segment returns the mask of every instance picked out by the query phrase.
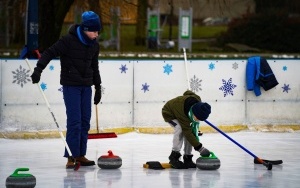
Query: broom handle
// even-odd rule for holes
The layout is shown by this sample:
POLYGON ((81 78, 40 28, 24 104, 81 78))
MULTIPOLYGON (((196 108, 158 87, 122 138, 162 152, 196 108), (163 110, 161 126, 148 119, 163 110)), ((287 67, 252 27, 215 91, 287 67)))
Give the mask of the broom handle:
MULTIPOLYGON (((71 150, 70 149, 63 134, 55 117, 53 112, 52 111, 48 100, 44 92, 40 86, 39 82, 36 84, 39 89, 39 90, 43 97, 50 113, 51 113, 53 119, 59 132, 60 136, 63 141, 67 151, 70 157, 71 156, 72 156, 71 150)), ((26 58, 25 60, 29 68, 31 73, 33 73, 33 70, 28 59, 26 58)))
POLYGON ((242 149, 243 150, 256 159, 262 164, 268 168, 268 170, 271 170, 272 168, 272 164, 270 163, 268 163, 264 161, 260 158, 258 157, 250 151, 240 144, 233 139, 224 132, 217 127, 215 126, 207 120, 205 120, 205 122, 217 131, 227 138, 242 149))
POLYGON ((186 79, 188 88, 186 89, 191 90, 189 80, 189 74, 187 65, 187 61, 186 50, 187 49, 183 48, 184 56, 185 69, 186 75, 186 79))
POLYGON ((99 129, 98 120, 98 110, 97 105, 95 105, 96 115, 96 123, 97 133, 99 133, 99 129))

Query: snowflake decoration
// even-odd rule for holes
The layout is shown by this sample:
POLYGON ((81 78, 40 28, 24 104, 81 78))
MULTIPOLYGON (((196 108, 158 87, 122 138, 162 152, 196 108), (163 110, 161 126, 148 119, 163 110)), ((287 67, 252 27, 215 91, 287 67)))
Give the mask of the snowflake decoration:
POLYGON ((164 74, 165 73, 169 75, 171 71, 172 72, 173 72, 172 69, 172 65, 166 64, 168 65, 163 66, 164 70, 164 74))
POLYGON ((52 65, 50 65, 49 68, 52 72, 54 70, 54 66, 52 65))
POLYGON ((149 90, 150 85, 147 85, 147 83, 143 84, 142 85, 142 89, 140 90, 144 90, 144 94, 146 91, 150 91, 149 90))
POLYGON ((22 87, 25 85, 23 84, 27 84, 25 83, 32 81, 28 78, 30 77, 28 73, 31 71, 29 70, 25 70, 27 69, 22 68, 21 64, 19 68, 20 69, 15 70, 17 71, 12 71, 13 75, 13 82, 11 83, 16 83, 20 85, 22 87))
POLYGON ((102 86, 101 87, 101 92, 103 95, 106 88, 102 86))
POLYGON ((215 64, 213 64, 212 61, 209 65, 209 69, 211 70, 215 69, 215 64))
POLYGON ((47 84, 43 82, 40 84, 41 89, 44 91, 47 89, 47 84))
POLYGON ((121 71, 122 74, 124 72, 126 75, 126 71, 129 69, 126 67, 126 63, 125 65, 121 65, 121 67, 119 68, 121 71))
POLYGON ((283 71, 287 71, 287 66, 283 66, 283 71))
POLYGON ((202 80, 201 80, 194 75, 192 79, 190 81, 190 85, 191 89, 193 92, 197 92, 203 90, 201 88, 201 84, 202 80))
POLYGON ((238 62, 237 64, 236 62, 232 64, 232 68, 236 70, 237 68, 238 70, 238 62))
POLYGON ((58 90, 58 91, 63 92, 63 86, 61 86, 58 90))
POLYGON ((288 90, 292 90, 289 88, 289 84, 286 85, 285 83, 283 87, 282 86, 283 92, 289 93, 288 92, 288 90))
POLYGON ((221 90, 222 90, 224 94, 224 98, 225 97, 229 94, 231 94, 233 97, 233 89, 237 86, 233 84, 232 83, 232 78, 231 78, 227 81, 223 79, 222 78, 223 86, 218 89, 221 90))

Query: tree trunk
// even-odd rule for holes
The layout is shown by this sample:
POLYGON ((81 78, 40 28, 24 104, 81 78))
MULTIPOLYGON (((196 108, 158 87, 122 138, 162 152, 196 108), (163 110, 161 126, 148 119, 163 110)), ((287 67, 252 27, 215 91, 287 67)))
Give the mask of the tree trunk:
POLYGON ((256 13, 264 13, 269 10, 283 9, 287 8, 286 3, 286 1, 289 1, 287 0, 255 0, 256 8, 256 13))
POLYGON ((100 18, 100 22, 101 20, 101 8, 99 0, 98 1, 96 0, 88 0, 89 6, 91 11, 92 11, 98 14, 100 18))
POLYGON ((12 9, 13 15, 13 20, 14 18, 13 25, 10 26, 13 26, 12 35, 13 43, 18 44, 25 44, 25 19, 26 15, 24 14, 20 14, 19 10, 27 9, 26 8, 26 1, 20 1, 22 2, 16 1, 14 1, 14 6, 13 4, 14 9, 12 9))
POLYGON ((147 9, 148 5, 147 0, 138 0, 137 16, 136 33, 135 44, 139 46, 144 46, 146 43, 146 33, 147 15, 147 9))
POLYGON ((59 39, 64 19, 66 15, 74 1, 75 0, 63 0, 65 1, 57 0, 43 0, 39 2, 39 51, 42 52, 53 44, 59 39))
POLYGON ((169 41, 172 41, 172 28, 173 22, 172 24, 174 14, 173 13, 173 0, 169 0, 170 9, 169 22, 169 41))

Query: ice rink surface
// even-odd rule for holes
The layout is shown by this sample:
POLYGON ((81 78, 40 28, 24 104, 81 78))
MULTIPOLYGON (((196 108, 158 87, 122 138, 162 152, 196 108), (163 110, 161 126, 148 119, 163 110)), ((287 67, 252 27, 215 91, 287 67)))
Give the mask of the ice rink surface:
MULTIPOLYGON (((257 187, 280 188, 293 188, 300 187, 300 132, 286 133, 252 132, 247 132, 227 133, 230 137, 260 158, 272 160, 283 160, 283 165, 273 165, 273 170, 268 170, 265 166, 253 163, 253 157, 247 153, 228 139, 219 133, 205 133, 200 139, 204 146, 215 153, 221 162, 221 167, 217 170, 210 171, 197 169, 176 170, 176 169, 153 170, 143 168, 143 163, 150 161, 168 162, 168 157, 171 152, 172 134, 143 134, 134 132, 120 135, 116 138, 96 139, 89 140, 87 158, 97 161, 100 156, 107 155, 108 150, 112 150, 114 154, 122 158, 122 166, 118 169, 101 169, 96 165, 92 167, 80 167, 78 171, 70 170, 65 169, 66 159, 62 157, 64 149, 64 144, 60 138, 54 139, 38 139, 22 140, 0 139, 0 187, 5 187, 6 178, 12 174, 16 168, 24 167, 29 168, 28 172, 36 177, 36 188, 94 188, 98 187, 117 188, 188 188, 199 187, 203 188, 207 187, 212 188, 244 188, 257 187)), ((198 152, 193 151, 194 157, 194 161, 200 156, 198 152)))

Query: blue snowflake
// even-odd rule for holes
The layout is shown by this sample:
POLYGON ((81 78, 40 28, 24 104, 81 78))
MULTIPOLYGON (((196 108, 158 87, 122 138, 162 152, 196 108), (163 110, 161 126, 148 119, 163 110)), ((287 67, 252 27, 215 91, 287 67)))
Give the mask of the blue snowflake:
POLYGON ((287 71, 287 66, 283 66, 283 71, 287 71))
POLYGON ((44 92, 47 88, 47 84, 42 82, 40 85, 41 88, 44 92))
POLYGON ((288 92, 288 90, 292 90, 289 88, 289 84, 286 85, 285 83, 283 87, 282 86, 283 92, 289 93, 288 92))
POLYGON ((163 66, 164 70, 164 74, 165 73, 169 75, 171 71, 172 72, 173 72, 172 69, 172 65, 166 64, 168 65, 163 66))
POLYGON ((237 86, 233 84, 232 83, 232 79, 231 77, 228 81, 228 83, 226 80, 222 79, 223 85, 223 86, 218 89, 221 90, 222 90, 224 94, 224 98, 225 97, 229 94, 231 94, 233 97, 233 89, 237 86))
POLYGON ((147 85, 147 83, 143 84, 142 85, 142 89, 140 90, 144 90, 144 94, 146 91, 150 91, 149 90, 150 85, 147 85))
POLYGON ((52 72, 54 70, 54 66, 52 65, 50 65, 49 68, 52 72))
POLYGON ((126 66, 126 63, 125 65, 121 65, 121 67, 119 68, 121 71, 122 74, 124 72, 125 74, 128 69, 126 66))
POLYGON ((215 69, 215 64, 213 64, 212 61, 209 65, 209 69, 211 70, 215 69))

